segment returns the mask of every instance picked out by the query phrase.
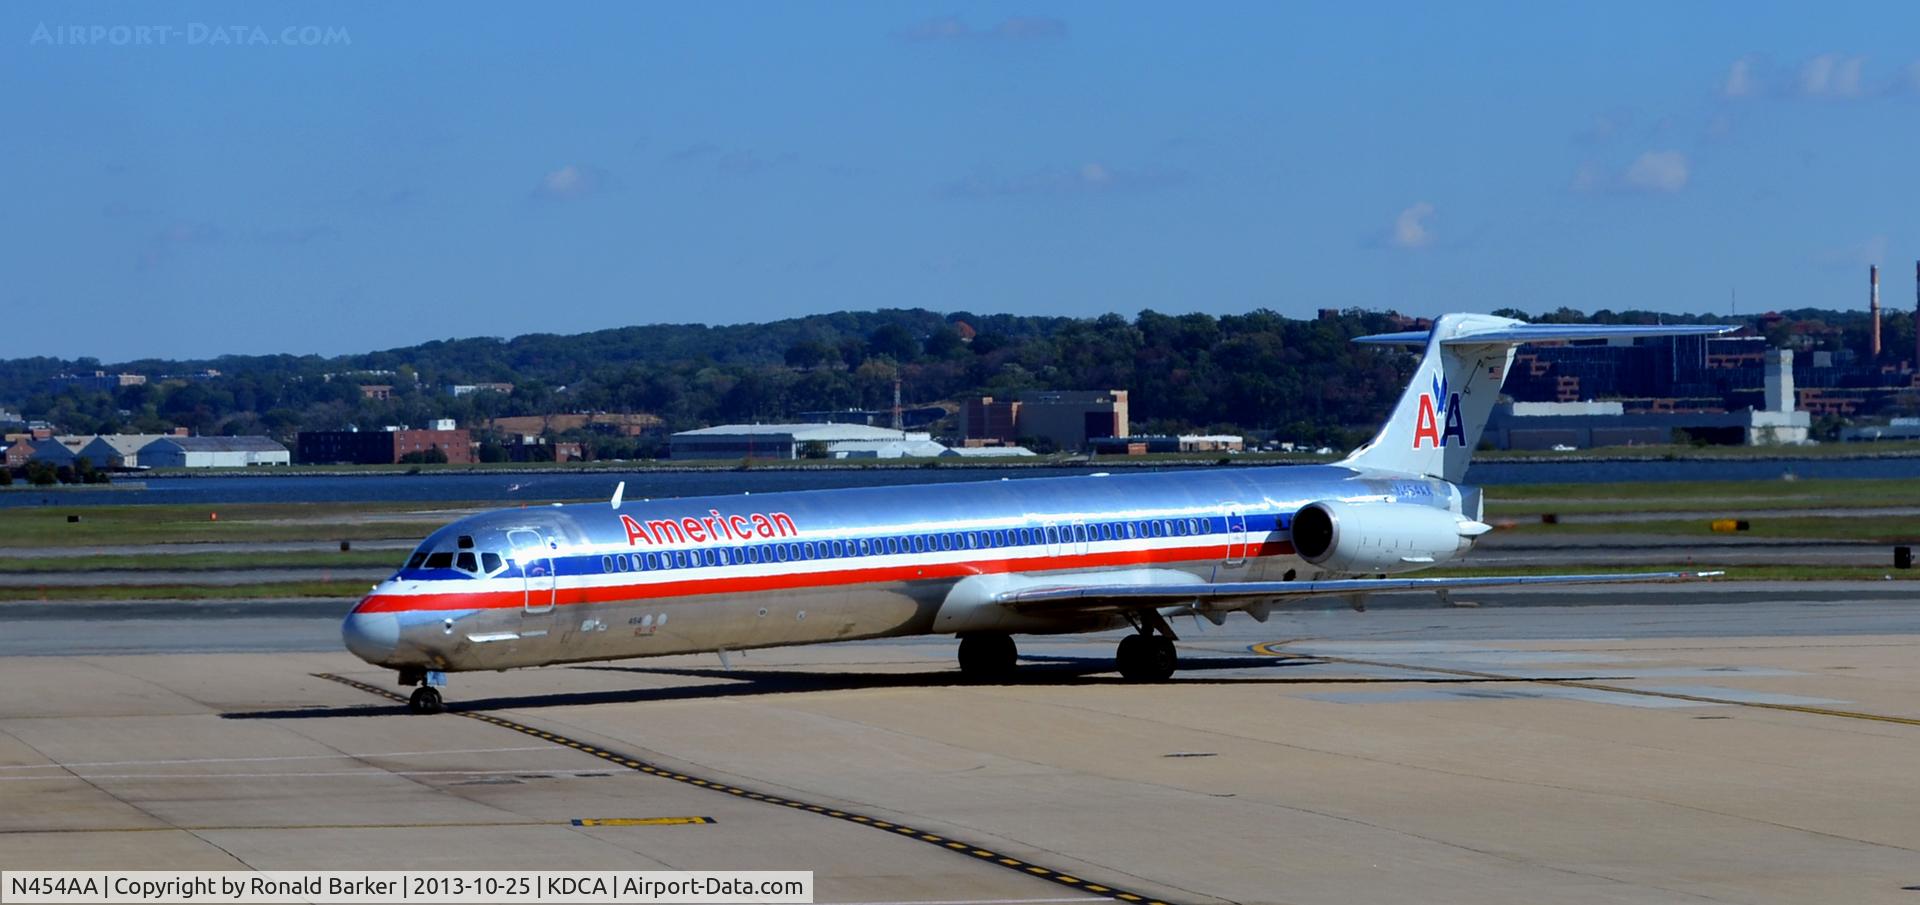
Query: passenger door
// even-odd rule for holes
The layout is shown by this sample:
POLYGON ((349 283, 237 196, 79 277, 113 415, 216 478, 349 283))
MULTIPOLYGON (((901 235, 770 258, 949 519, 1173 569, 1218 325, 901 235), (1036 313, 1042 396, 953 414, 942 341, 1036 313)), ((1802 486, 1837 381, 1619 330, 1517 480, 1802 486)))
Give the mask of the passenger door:
POLYGON ((1215 581, 1236 580, 1244 577, 1247 570, 1249 551, 1247 524, 1244 514, 1238 510, 1230 510, 1226 517, 1226 549, 1223 561, 1215 568, 1215 581))
POLYGON ((554 544, 531 529, 516 529, 508 532, 508 540, 513 549, 513 556, 522 569, 524 595, 520 634, 522 638, 544 637, 550 628, 557 590, 557 581, 552 554, 554 544))

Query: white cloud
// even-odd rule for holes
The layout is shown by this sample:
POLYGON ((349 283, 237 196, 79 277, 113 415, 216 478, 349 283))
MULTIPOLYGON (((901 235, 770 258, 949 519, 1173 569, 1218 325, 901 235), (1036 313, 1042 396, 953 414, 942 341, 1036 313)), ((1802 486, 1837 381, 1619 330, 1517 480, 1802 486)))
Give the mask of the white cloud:
POLYGON ((941 189, 944 194, 955 197, 977 197, 1099 194, 1125 192, 1137 192, 1176 187, 1185 183, 1189 177, 1183 171, 1159 169, 1122 169, 1095 160, 1071 167, 1052 166, 1017 175, 1003 175, 986 170, 951 182, 941 189))
POLYGON ((1755 90, 1755 79, 1751 61, 1743 58, 1732 63, 1723 82, 1722 94, 1727 97, 1734 98, 1751 96, 1755 90))
POLYGON ((1890 243, 1887 235, 1879 234, 1854 244, 1822 250, 1811 256, 1815 264, 1834 269, 1850 269, 1877 264, 1882 264, 1886 261, 1890 243))
POLYGON ((1644 151, 1622 170, 1615 170, 1594 161, 1583 162, 1576 171, 1569 186, 1576 192, 1602 192, 1628 194, 1641 193, 1675 193, 1683 190, 1691 178, 1691 165, 1687 156, 1678 150, 1644 151))
POLYGON ((1861 95, 1863 58, 1858 56, 1843 56, 1836 54, 1822 54, 1809 59, 1801 66, 1796 84, 1796 90, 1801 96, 1811 98, 1851 98, 1861 95))
POLYGON ((1431 245, 1435 237, 1427 222, 1436 212, 1435 206, 1428 202, 1420 201, 1402 211, 1395 218, 1390 237, 1390 244, 1401 248, 1418 249, 1431 245))
POLYGON ((1678 151, 1663 151, 1648 151, 1637 157, 1621 176, 1620 187, 1630 191, 1673 193, 1681 191, 1690 179, 1690 165, 1686 155, 1678 151))
POLYGON ((614 182, 610 173, 597 167, 569 164, 547 173, 531 193, 535 200, 574 200, 588 197, 611 188, 614 182))

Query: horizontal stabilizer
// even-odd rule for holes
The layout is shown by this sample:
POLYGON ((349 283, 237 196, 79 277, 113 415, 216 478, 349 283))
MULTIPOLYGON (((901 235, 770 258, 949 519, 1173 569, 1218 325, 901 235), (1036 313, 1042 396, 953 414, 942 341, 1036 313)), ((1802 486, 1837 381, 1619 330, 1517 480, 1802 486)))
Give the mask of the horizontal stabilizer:
MULTIPOLYGON (((1615 325, 1593 324, 1529 324, 1514 323, 1479 329, 1465 329, 1441 338, 1442 345, 1464 345, 1629 338, 1725 334, 1740 329, 1734 325, 1615 325)), ((1356 337, 1353 341, 1361 344, 1426 346, 1430 338, 1429 331, 1408 331, 1356 337)))

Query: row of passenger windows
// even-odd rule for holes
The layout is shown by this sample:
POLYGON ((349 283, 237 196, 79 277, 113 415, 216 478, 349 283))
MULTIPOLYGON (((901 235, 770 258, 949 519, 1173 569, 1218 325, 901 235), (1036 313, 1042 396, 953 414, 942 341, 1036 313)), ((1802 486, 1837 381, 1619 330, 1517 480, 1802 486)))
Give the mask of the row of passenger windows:
POLYGON ((1206 519, 1190 518, 1101 523, 1060 527, 1002 529, 824 541, 809 541, 602 556, 604 572, 650 571, 683 568, 847 558, 893 554, 1018 547, 1051 544, 1199 535, 1212 533, 1215 527, 1206 519))

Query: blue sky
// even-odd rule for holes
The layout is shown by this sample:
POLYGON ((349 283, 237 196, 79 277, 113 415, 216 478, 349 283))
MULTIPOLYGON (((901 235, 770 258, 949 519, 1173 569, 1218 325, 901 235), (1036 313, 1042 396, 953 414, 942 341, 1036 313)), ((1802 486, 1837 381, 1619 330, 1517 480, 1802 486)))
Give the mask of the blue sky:
POLYGON ((847 308, 912 307, 1073 315, 1362 306, 1423 314, 1504 307, 1726 311, 1736 289, 1740 310, 1864 304, 1865 265, 1880 262, 1888 304, 1911 305, 1910 263, 1920 256, 1920 46, 1912 4, 1614 3, 1310 4, 798 3, 563 5, 552 11, 490 5, 6 5, 0 8, 1 305, 6 355, 130 357, 367 350, 455 336, 566 332, 661 321, 743 322, 847 308))

